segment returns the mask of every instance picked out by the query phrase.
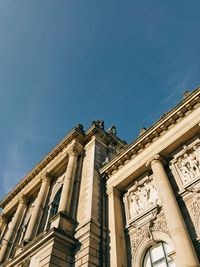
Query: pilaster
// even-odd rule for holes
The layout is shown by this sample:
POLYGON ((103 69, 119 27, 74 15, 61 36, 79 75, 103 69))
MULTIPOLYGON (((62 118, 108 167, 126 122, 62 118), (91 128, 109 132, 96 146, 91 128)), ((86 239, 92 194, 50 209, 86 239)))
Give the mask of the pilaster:
POLYGON ((113 187, 112 187, 107 190, 108 197, 109 219, 109 225, 110 247, 110 266, 123 267, 127 266, 127 254, 125 236, 124 231, 125 227, 124 226, 123 219, 122 204, 120 191, 113 187))
POLYGON ((105 223, 103 220, 103 205, 104 199, 102 187, 103 182, 99 174, 98 170, 102 162, 106 159, 107 146, 104 142, 100 137, 94 135, 85 147, 85 151, 83 161, 82 173, 81 177, 80 192, 77 215, 77 219, 78 225, 75 236, 80 242, 80 247, 77 248, 75 266, 105 266, 105 242, 106 236, 105 223))

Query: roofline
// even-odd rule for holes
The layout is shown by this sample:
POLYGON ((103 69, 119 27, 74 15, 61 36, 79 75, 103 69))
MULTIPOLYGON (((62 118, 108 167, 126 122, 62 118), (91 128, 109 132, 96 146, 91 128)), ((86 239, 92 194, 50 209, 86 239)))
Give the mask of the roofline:
POLYGON ((11 199, 24 188, 26 184, 32 181, 36 175, 42 171, 48 164, 51 160, 52 160, 69 144, 74 138, 78 138, 81 142, 85 134, 83 130, 79 129, 78 127, 74 127, 55 147, 40 161, 33 168, 27 175, 23 178, 22 179, 0 202, 0 207, 4 209, 5 206, 9 201, 11 199))
POLYGON ((69 144, 72 140, 76 138, 82 145, 84 145, 88 142, 89 142, 92 137, 93 136, 97 134, 104 140, 108 142, 115 142, 119 144, 121 148, 124 148, 126 144, 125 141, 123 141, 115 135, 107 132, 99 127, 95 125, 93 125, 88 129, 86 133, 83 130, 82 126, 78 124, 78 126, 73 128, 52 150, 40 161, 33 168, 28 174, 24 176, 16 186, 1 200, 0 201, 0 207, 3 208, 8 204, 11 199, 15 197, 18 193, 20 193, 23 188, 37 176, 35 175, 37 175, 42 172, 45 167, 69 144))
POLYGON ((144 148, 146 144, 151 143, 152 143, 152 141, 155 137, 159 137, 162 132, 168 130, 169 126, 175 124, 178 119, 184 117, 187 111, 193 109, 193 108, 196 104, 200 102, 200 87, 198 87, 172 109, 163 116, 154 124, 141 135, 137 138, 130 144, 119 154, 113 159, 108 163, 101 168, 100 171, 101 174, 105 173, 109 176, 112 172, 113 171, 117 169, 122 165, 140 150, 144 148))

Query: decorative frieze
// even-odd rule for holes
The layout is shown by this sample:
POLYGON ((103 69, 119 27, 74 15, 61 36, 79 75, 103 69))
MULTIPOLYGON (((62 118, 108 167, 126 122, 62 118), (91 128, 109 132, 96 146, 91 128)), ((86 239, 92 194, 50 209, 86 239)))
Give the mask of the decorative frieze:
POLYGON ((176 173, 175 175, 177 174, 180 180, 182 185, 185 185, 200 177, 200 143, 199 141, 194 144, 189 146, 183 146, 183 149, 179 155, 175 157, 175 160, 173 160, 173 164, 172 168, 174 168, 176 173))
POLYGON ((144 213, 155 205, 158 204, 158 194, 153 180, 152 177, 150 178, 146 178, 142 184, 138 183, 137 183, 131 188, 125 196, 125 200, 124 200, 126 208, 127 217, 127 221, 131 221, 133 220, 140 215, 144 213))

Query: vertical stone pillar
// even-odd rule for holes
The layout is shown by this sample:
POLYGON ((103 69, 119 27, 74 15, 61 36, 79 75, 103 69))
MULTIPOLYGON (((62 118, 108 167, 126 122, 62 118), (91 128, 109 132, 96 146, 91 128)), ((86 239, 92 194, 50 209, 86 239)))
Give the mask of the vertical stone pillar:
POLYGON ((0 235, 1 237, 3 233, 6 226, 8 222, 8 218, 6 214, 2 213, 0 216, 0 235))
POLYGON ((28 225, 24 239, 25 242, 29 242, 30 240, 34 238, 37 233, 38 228, 39 226, 43 211, 49 191, 50 187, 51 178, 49 174, 50 173, 46 173, 44 177, 41 180, 41 186, 38 195, 34 204, 34 206, 32 214, 28 225))
POLYGON ((77 148, 76 144, 73 144, 68 151, 68 153, 69 157, 66 171, 65 176, 64 182, 62 190, 61 197, 59 205, 58 212, 65 212, 69 214, 70 210, 70 206, 72 197, 73 189, 74 182, 76 169, 77 165, 78 153, 79 152, 77 148))
POLYGON ((0 262, 1 264, 4 260, 9 249, 12 245, 13 240, 15 235, 16 235, 18 229, 23 218, 24 213, 27 207, 27 200, 25 196, 23 195, 19 200, 17 209, 10 223, 9 224, 7 234, 6 232, 4 239, 3 237, 2 246, 0 252, 0 262))
POLYGON ((179 267, 195 267, 200 266, 191 240, 187 230, 180 210, 175 196, 164 168, 164 164, 159 155, 156 155, 150 162, 158 192, 163 208, 165 214, 168 227, 170 233, 173 240, 176 252, 177 258, 177 262, 179 265, 179 267))
POLYGON ((110 266, 121 267, 126 267, 127 265, 127 259, 126 244, 124 230, 123 219, 123 215, 121 203, 120 192, 115 188, 111 188, 107 191, 108 195, 108 206, 109 216, 108 214, 109 220, 109 224, 110 246, 110 266))

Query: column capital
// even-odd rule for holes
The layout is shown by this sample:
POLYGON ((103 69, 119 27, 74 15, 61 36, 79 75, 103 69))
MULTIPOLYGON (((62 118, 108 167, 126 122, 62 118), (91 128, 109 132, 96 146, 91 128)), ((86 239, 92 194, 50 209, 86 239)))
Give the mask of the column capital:
POLYGON ((164 165, 166 164, 166 161, 159 155, 161 154, 155 154, 154 156, 149 159, 146 163, 147 168, 148 167, 151 167, 154 163, 158 162, 164 165))
POLYGON ((120 190, 115 187, 110 187, 106 189, 108 190, 107 191, 108 197, 110 197, 114 195, 120 197, 121 197, 121 193, 120 190))
POLYGON ((72 156, 70 155, 74 156, 78 156, 83 150, 83 146, 77 142, 72 142, 74 143, 70 145, 67 150, 67 155, 72 156))
POLYGON ((18 203, 21 204, 27 205, 28 201, 29 201, 29 197, 27 195, 23 194, 18 198, 18 203))
POLYGON ((0 215, 0 222, 4 224, 7 224, 9 220, 9 216, 7 214, 3 213, 0 215))
POLYGON ((51 172, 46 172, 41 179, 41 182, 44 183, 44 182, 49 183, 51 182, 52 176, 51 172))

